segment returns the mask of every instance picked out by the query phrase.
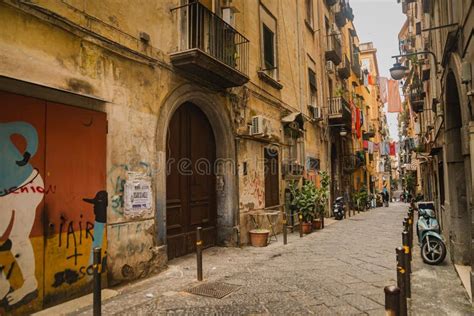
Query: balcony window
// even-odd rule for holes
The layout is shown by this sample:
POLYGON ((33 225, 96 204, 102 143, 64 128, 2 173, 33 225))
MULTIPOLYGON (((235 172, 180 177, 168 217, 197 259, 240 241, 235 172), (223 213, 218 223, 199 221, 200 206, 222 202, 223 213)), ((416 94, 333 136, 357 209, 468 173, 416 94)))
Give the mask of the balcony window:
POLYGON ((264 63, 265 69, 272 70, 275 68, 275 43, 274 39, 275 35, 264 23, 263 26, 263 38, 264 44, 263 42, 264 54, 264 63))

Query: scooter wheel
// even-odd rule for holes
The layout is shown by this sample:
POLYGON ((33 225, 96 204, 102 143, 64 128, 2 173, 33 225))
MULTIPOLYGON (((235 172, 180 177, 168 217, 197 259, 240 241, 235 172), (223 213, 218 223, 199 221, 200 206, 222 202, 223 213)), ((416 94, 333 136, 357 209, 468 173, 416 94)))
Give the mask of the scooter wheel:
POLYGON ((443 262, 447 254, 446 250, 446 246, 444 244, 440 239, 436 238, 429 239, 429 244, 431 251, 429 249, 427 240, 424 240, 421 247, 421 256, 424 262, 431 265, 437 265, 443 262))

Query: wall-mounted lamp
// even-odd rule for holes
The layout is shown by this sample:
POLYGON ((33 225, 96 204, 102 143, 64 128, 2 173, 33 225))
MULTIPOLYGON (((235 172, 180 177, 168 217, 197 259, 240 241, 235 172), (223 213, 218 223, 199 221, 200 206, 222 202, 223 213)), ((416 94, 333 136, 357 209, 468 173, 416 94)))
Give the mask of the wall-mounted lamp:
POLYGON ((435 74, 439 73, 438 72, 438 62, 436 56, 433 52, 429 51, 423 51, 421 52, 416 52, 402 55, 398 55, 392 56, 392 58, 396 58, 396 62, 392 68, 390 68, 390 73, 392 77, 394 80, 398 80, 402 79, 405 75, 408 69, 407 67, 400 64, 398 60, 398 58, 403 57, 407 57, 417 55, 422 55, 429 54, 433 56, 435 68, 435 74))
POLYGON ((342 138, 343 137, 347 136, 348 132, 346 128, 345 129, 346 125, 344 124, 331 124, 327 126, 330 127, 340 127, 339 134, 342 138))
POLYGON ((347 130, 343 127, 342 126, 339 133, 341 137, 343 137, 347 136, 348 133, 347 130))
POLYGON ((408 69, 407 67, 402 65, 397 61, 390 70, 391 77, 395 80, 401 80, 405 75, 408 69))

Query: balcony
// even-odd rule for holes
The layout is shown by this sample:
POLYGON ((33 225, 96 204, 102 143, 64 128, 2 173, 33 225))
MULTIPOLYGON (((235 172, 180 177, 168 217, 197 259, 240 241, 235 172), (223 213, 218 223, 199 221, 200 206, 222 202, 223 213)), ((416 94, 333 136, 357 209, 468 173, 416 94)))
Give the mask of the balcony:
POLYGON ((346 79, 350 77, 350 64, 349 60, 346 55, 344 55, 343 62, 339 65, 338 70, 339 77, 342 79, 346 79))
POLYGON ((347 16, 345 11, 344 8, 342 8, 337 12, 335 14, 335 21, 337 26, 341 28, 345 26, 347 22, 347 16))
POLYGON ((214 13, 198 2, 194 2, 187 5, 178 7, 172 10, 179 10, 182 22, 180 30, 181 35, 180 42, 180 47, 178 51, 169 55, 173 66, 181 70, 186 75, 197 81, 205 81, 215 88, 227 88, 240 86, 249 81, 248 72, 249 41, 241 34, 214 13))
POLYGON ((424 101, 426 94, 423 89, 423 86, 420 84, 410 85, 409 95, 411 108, 415 113, 419 113, 423 112, 424 102, 424 101))
POLYGON ((351 123, 352 117, 348 102, 343 97, 339 96, 339 97, 328 98, 328 118, 331 124, 345 124, 347 130, 351 131, 351 123))
POLYGON ((325 57, 327 61, 328 60, 332 61, 335 65, 339 65, 341 63, 342 59, 342 48, 341 43, 338 37, 339 36, 334 34, 327 36, 328 43, 327 41, 327 49, 325 53, 325 57))
POLYGON ((353 48, 352 61, 351 67, 353 72, 357 78, 361 78, 361 68, 359 56, 359 48, 358 48, 354 46, 353 48))

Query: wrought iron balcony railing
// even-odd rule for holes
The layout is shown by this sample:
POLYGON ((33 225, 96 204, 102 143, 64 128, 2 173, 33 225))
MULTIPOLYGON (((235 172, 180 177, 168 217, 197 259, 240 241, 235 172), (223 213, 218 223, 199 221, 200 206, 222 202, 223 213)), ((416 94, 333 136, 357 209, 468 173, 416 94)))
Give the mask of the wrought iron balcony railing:
POLYGON ((178 52, 171 54, 171 61, 176 67, 180 67, 184 70, 192 73, 202 79, 207 79, 224 87, 240 86, 249 80, 248 75, 249 49, 249 42, 246 37, 241 34, 221 18, 199 2, 194 2, 171 10, 179 11, 181 24, 180 33, 180 43, 178 52))
POLYGON ((325 55, 326 59, 331 61, 335 64, 338 65, 341 63, 342 59, 342 47, 341 42, 337 34, 332 34, 327 37, 328 41, 327 43, 328 45, 325 55))

